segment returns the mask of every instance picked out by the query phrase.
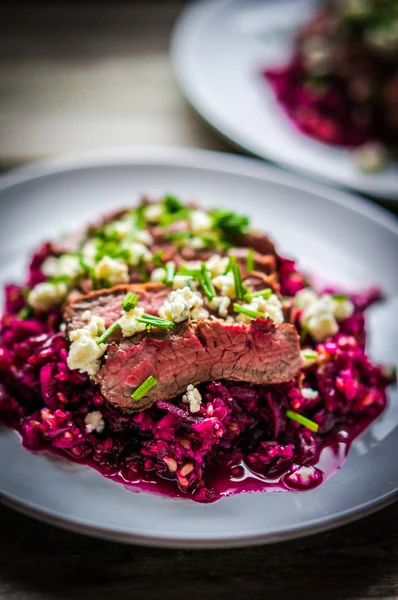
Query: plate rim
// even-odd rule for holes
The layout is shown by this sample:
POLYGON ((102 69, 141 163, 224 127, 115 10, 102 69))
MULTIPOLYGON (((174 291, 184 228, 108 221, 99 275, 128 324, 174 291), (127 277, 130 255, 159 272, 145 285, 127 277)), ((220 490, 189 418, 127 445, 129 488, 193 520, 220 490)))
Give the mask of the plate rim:
MULTIPOLYGON (((387 229, 398 237, 398 221, 390 212, 368 200, 352 193, 307 180, 300 176, 269 165, 258 159, 225 153, 199 149, 174 147, 117 147, 74 153, 37 161, 17 168, 0 177, 0 193, 15 186, 59 173, 87 168, 103 167, 121 164, 164 166, 232 173, 268 181, 286 187, 318 195, 324 200, 343 206, 387 229)), ((155 535, 151 534, 141 535, 115 526, 103 526, 63 515, 54 510, 45 508, 0 490, 0 502, 38 520, 74 532, 114 541, 155 547, 188 549, 233 548, 280 542, 303 537, 334 528, 366 516, 398 500, 398 487, 376 499, 338 513, 332 518, 326 516, 293 528, 289 525, 270 533, 227 535, 202 540, 194 537, 174 537, 170 534, 155 535)))
POLYGON ((250 143, 246 136, 229 123, 216 111, 199 100, 193 77, 189 74, 193 71, 188 64, 187 54, 184 50, 187 46, 186 40, 195 32, 199 31, 200 17, 208 19, 211 12, 215 13, 222 8, 231 4, 237 0, 189 0, 188 4, 182 9, 174 25, 170 42, 170 55, 172 66, 179 88, 197 115, 201 118, 219 135, 226 140, 237 150, 243 150, 251 156, 256 156, 264 160, 269 161, 290 172, 313 179, 315 181, 341 189, 372 196, 393 204, 398 201, 398 186, 396 191, 392 189, 381 193, 376 189, 370 189, 360 183, 353 185, 343 183, 336 178, 330 178, 325 174, 309 171, 304 168, 262 151, 256 143, 250 143))

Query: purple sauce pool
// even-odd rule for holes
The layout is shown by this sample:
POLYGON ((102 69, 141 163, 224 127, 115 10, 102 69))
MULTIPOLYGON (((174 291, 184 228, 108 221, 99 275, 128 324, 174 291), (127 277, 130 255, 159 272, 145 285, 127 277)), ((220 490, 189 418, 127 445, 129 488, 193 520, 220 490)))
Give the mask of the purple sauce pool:
MULTIPOLYGON (((360 423, 332 432, 320 447, 317 457, 311 465, 301 466, 296 464, 290 469, 281 473, 275 478, 266 477, 253 471, 243 462, 238 463, 224 468, 214 466, 206 468, 206 477, 209 487, 215 491, 214 497, 205 503, 213 503, 221 498, 241 493, 266 492, 299 492, 308 491, 317 487, 333 476, 346 460, 351 444, 375 419, 362 419, 360 423)), ((110 474, 103 471, 96 462, 88 458, 77 460, 67 454, 67 458, 73 462, 91 467, 105 477, 123 486, 128 490, 137 493, 143 491, 174 498, 185 498, 191 500, 195 498, 179 490, 174 479, 168 479, 161 477, 154 471, 137 471, 135 477, 127 479, 122 469, 118 472, 110 474)), ((58 456, 64 460, 66 457, 65 452, 49 446, 45 451, 58 456)))

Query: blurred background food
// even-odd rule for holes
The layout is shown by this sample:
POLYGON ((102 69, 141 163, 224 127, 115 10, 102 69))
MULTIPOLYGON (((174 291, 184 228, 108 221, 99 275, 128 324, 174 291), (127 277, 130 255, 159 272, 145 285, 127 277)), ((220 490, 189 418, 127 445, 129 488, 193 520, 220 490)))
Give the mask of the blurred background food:
POLYGON ((335 0, 324 3, 310 21, 297 32, 294 53, 288 65, 265 71, 265 75, 287 113, 301 131, 319 140, 330 144, 356 148, 359 165, 365 170, 374 171, 381 169, 389 158, 394 159, 398 144, 398 0, 335 0))

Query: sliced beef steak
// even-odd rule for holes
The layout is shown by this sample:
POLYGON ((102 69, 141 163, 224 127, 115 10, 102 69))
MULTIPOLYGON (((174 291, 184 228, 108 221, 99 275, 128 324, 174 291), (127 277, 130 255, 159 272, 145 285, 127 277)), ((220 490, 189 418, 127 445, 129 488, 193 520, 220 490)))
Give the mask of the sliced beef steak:
POLYGON ((83 327, 86 323, 82 316, 84 312, 88 310, 97 316, 104 318, 106 327, 108 327, 118 319, 119 319, 122 313, 122 302, 127 292, 136 293, 139 297, 139 303, 146 313, 157 315, 160 307, 171 289, 159 283, 146 283, 144 284, 129 284, 117 286, 107 289, 91 292, 85 295, 78 295, 69 301, 64 311, 64 320, 67 325, 68 331, 83 327))
POLYGON ((269 319, 257 319, 248 324, 231 324, 218 320, 203 320, 181 323, 168 333, 141 334, 109 344, 105 361, 95 378, 105 398, 115 407, 126 413, 143 410, 159 400, 173 398, 185 392, 187 385, 219 379, 248 382, 255 384, 275 384, 289 381, 296 375, 302 364, 298 334, 294 327, 286 324, 276 325, 269 319), (139 402, 131 400, 131 394, 152 374, 159 382, 139 402))

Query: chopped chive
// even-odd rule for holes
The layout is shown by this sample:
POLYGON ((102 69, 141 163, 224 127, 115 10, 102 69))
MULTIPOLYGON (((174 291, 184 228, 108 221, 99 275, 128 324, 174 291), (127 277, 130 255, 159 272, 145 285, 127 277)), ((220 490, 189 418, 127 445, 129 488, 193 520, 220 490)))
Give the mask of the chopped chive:
POLYGON ((250 273, 254 271, 255 267, 254 255, 254 251, 253 248, 248 248, 247 256, 246 261, 246 267, 247 273, 250 273))
POLYGON ((116 321, 116 322, 106 329, 106 330, 96 341, 97 345, 99 345, 105 342, 113 333, 120 325, 118 321, 116 321))
POLYGON ((293 411, 289 410, 287 410, 286 415, 288 418, 302 425, 307 428, 316 433, 319 429, 319 425, 315 422, 293 411))
POLYGON ((132 400, 138 401, 148 393, 158 382, 158 381, 155 377, 151 376, 149 376, 134 392, 131 396, 132 400))
POLYGON ((236 257, 232 255, 232 256, 229 257, 229 259, 226 270, 225 269, 224 275, 228 274, 228 273, 232 268, 233 266, 236 262, 236 257))
POLYGON ((163 329, 168 330, 174 327, 175 323, 172 321, 144 313, 139 317, 137 319, 138 322, 143 323, 152 327, 157 327, 163 329))
POLYGON ((139 297, 137 294, 128 291, 122 302, 122 306, 125 312, 128 312, 134 309, 138 303, 139 297))
POLYGON ((176 266, 174 262, 173 261, 169 261, 168 263, 167 261, 165 268, 166 272, 166 276, 165 281, 166 285, 172 285, 175 277, 176 271, 176 266))
POLYGON ((142 203, 134 210, 136 211, 132 213, 133 221, 133 226, 134 226, 138 229, 144 229, 146 224, 146 220, 144 214, 147 207, 147 205, 142 203))
POLYGON ((160 222, 161 227, 162 226, 167 226, 179 221, 187 218, 191 211, 187 208, 183 208, 177 212, 173 213, 165 214, 162 218, 160 222))
POLYGON ((257 297, 261 297, 265 299, 269 299, 273 293, 273 290, 270 288, 265 288, 267 289, 260 290, 256 292, 249 293, 245 295, 245 301, 250 302, 253 298, 257 297))
POLYGON ((162 260, 161 260, 164 254, 164 251, 158 251, 152 255, 152 262, 154 262, 157 267, 164 267, 162 260))
POLYGON ((179 211, 184 208, 181 202, 175 196, 168 194, 164 196, 163 201, 166 210, 171 213, 175 213, 179 211))
POLYGON ((215 289, 210 277, 209 271, 205 263, 202 263, 200 270, 199 282, 208 300, 212 300, 216 295, 215 289))
POLYGON ((142 282, 147 282, 149 281, 149 277, 146 269, 144 264, 142 260, 141 259, 139 263, 137 266, 138 271, 139 271, 142 282))
POLYGON ((239 215, 231 211, 218 210, 210 213, 213 219, 213 225, 218 228, 222 230, 225 235, 234 236, 244 235, 248 231, 249 221, 248 216, 239 215))
POLYGON ((21 320, 25 320, 29 318, 33 313, 33 311, 31 307, 30 306, 26 306, 20 310, 18 314, 18 318, 21 320))
POLYGON ((332 298, 337 301, 344 301, 348 299, 348 296, 343 294, 334 294, 336 295, 332 295, 332 298))
POLYGON ((200 235, 199 238, 205 245, 207 247, 213 247, 217 246, 218 241, 217 236, 212 237, 209 235, 200 235))
POLYGON ((55 277, 54 277, 47 280, 47 283, 54 285, 55 285, 62 282, 66 282, 70 281, 70 277, 66 275, 60 275, 55 277))
POLYGON ((231 265, 231 269, 233 274, 235 290, 235 295, 237 299, 243 301, 245 295, 242 278, 239 266, 236 261, 236 257, 231 256, 231 259, 234 259, 231 265))
POLYGON ((300 332, 300 342, 303 343, 304 343, 306 339, 309 332, 310 320, 311 322, 312 317, 308 317, 308 318, 300 332))
POLYGON ((233 306, 233 310, 236 312, 243 314, 252 318, 258 318, 256 317, 265 318, 263 319, 268 318, 266 314, 258 311, 253 310, 241 305, 234 303, 233 306))
POLYGON ((317 358, 318 354, 315 350, 307 349, 305 349, 301 351, 301 356, 307 360, 314 360, 317 358))
POLYGON ((186 267, 182 264, 179 268, 178 273, 180 275, 191 276, 197 279, 200 277, 201 273, 200 269, 190 269, 186 267))

